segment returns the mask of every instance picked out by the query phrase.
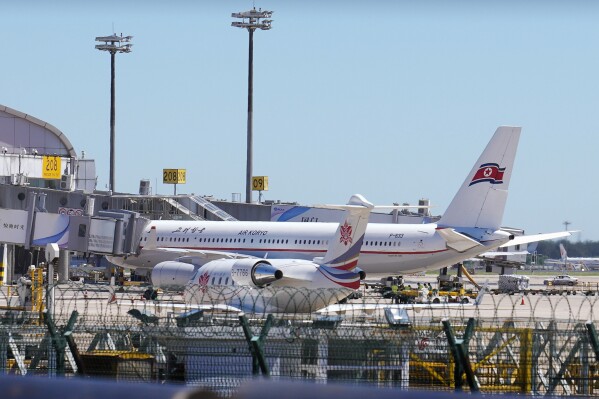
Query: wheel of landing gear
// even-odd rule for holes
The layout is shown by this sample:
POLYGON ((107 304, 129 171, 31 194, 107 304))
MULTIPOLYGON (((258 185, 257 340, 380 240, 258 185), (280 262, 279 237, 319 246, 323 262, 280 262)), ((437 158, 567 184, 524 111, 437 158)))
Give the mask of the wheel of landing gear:
POLYGON ((158 293, 157 291, 150 288, 146 290, 145 290, 143 294, 143 297, 147 300, 156 300, 158 295, 158 293))

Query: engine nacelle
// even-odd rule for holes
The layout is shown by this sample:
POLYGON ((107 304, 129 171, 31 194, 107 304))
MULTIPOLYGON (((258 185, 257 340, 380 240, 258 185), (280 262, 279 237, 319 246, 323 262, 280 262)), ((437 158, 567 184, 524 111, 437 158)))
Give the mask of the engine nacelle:
POLYGON ((283 277, 283 272, 273 266, 265 260, 247 259, 235 260, 231 270, 231 275, 236 284, 243 285, 252 285, 259 288, 263 287, 283 277))
POLYGON ((188 263, 176 261, 166 261, 159 263, 152 269, 151 278, 153 286, 157 288, 168 289, 182 289, 189 281, 198 267, 188 263))

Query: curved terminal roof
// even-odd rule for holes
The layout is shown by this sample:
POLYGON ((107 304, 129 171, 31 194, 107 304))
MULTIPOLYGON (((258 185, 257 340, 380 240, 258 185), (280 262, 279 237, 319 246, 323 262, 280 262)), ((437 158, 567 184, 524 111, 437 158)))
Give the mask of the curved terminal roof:
POLYGON ((0 147, 6 147, 8 153, 21 153, 24 149, 30 154, 34 149, 37 150, 39 155, 59 155, 77 158, 75 150, 65 134, 52 125, 27 114, 18 111, 2 105, 0 105, 0 147))

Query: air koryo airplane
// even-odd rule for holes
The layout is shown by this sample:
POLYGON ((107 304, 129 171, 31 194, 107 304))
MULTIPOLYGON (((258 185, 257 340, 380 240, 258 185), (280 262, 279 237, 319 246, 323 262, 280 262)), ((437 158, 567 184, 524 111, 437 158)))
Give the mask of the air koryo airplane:
MULTIPOLYGON (((358 265, 365 272, 402 274, 425 270, 436 270, 502 247, 561 237, 570 234, 565 232, 516 237, 500 229, 521 128, 503 126, 498 128, 438 223, 420 224, 386 224, 368 223, 358 265)), ((122 267, 153 269, 152 280, 155 285, 172 281, 184 286, 202 264, 215 260, 254 257, 255 264, 265 265, 276 259, 302 259, 311 261, 324 255, 339 227, 338 223, 215 221, 152 221, 141 239, 138 254, 126 257, 108 257, 111 262, 122 267), (195 259, 190 262, 186 257, 195 259)), ((354 263, 343 266, 349 270, 356 266, 354 263)))

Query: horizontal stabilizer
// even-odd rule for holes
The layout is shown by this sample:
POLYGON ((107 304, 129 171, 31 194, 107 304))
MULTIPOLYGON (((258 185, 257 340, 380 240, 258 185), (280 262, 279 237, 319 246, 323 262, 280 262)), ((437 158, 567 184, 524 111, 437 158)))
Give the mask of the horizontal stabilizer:
POLYGON ((513 239, 502 245, 499 247, 506 247, 520 245, 535 242, 554 239, 559 238, 569 237, 575 231, 561 231, 563 232, 545 233, 529 235, 517 236, 513 239))
POLYGON ((470 249, 479 246, 483 245, 477 241, 457 232, 453 229, 449 228, 444 228, 436 230, 446 242, 446 245, 450 248, 455 250, 459 252, 464 252, 470 249))

